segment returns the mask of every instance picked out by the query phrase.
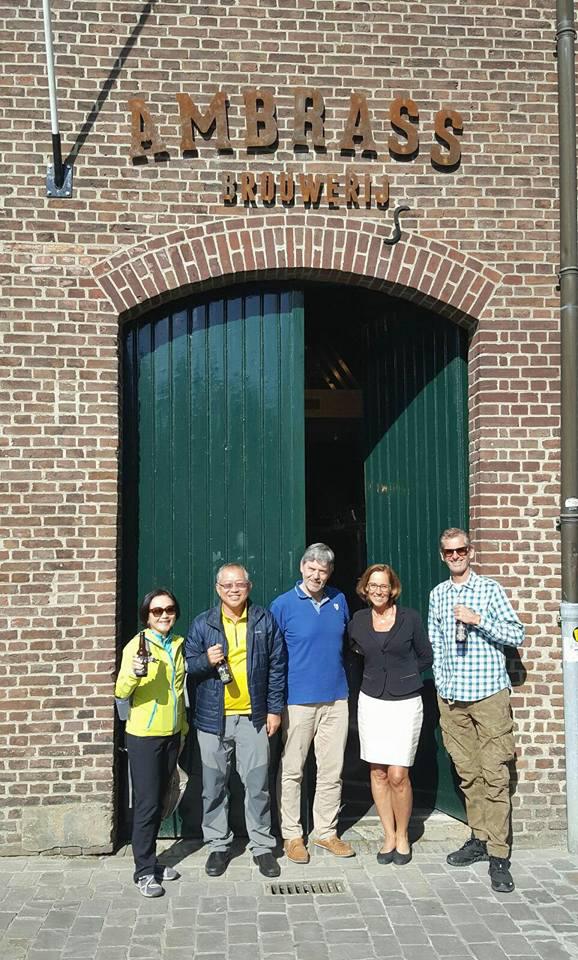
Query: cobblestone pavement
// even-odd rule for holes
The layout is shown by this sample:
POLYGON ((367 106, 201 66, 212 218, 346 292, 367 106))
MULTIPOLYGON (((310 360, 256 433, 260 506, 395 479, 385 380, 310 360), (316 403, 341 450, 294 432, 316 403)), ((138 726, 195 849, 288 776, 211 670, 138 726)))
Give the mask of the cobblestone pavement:
POLYGON ((273 894, 242 846, 223 877, 209 880, 203 871, 207 852, 191 842, 167 842, 161 860, 179 866, 181 880, 167 884, 164 898, 146 901, 133 885, 130 849, 110 858, 0 858, 3 881, 0 891, 0 960, 192 960, 375 960, 379 958, 474 960, 564 960, 578 957, 578 858, 559 850, 519 850, 513 862, 516 892, 503 896, 491 892, 486 862, 470 868, 451 868, 444 863, 447 844, 415 844, 413 862, 403 867, 377 865, 375 855, 378 845, 364 844, 355 859, 341 860, 313 847, 310 865, 302 868, 282 858, 281 882, 342 880, 345 892, 334 894, 273 894))

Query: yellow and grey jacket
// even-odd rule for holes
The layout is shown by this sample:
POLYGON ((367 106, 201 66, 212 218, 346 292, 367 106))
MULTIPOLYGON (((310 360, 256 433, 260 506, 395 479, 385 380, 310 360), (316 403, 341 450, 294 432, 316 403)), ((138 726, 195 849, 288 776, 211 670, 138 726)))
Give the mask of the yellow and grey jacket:
POLYGON ((148 676, 137 679, 132 672, 132 658, 138 654, 139 634, 132 638, 124 648, 121 666, 115 687, 115 697, 120 698, 131 698, 131 706, 125 732, 137 736, 169 736, 179 732, 184 736, 188 729, 184 700, 185 664, 183 653, 183 636, 171 635, 165 640, 151 629, 145 629, 145 636, 148 642, 151 657, 157 662, 148 662, 148 676))

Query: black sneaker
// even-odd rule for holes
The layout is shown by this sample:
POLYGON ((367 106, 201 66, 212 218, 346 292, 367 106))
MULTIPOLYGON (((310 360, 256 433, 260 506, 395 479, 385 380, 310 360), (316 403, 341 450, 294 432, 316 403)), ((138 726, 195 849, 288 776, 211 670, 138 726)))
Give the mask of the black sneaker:
POLYGON ((515 886, 509 869, 510 863, 509 859, 490 856, 489 874, 491 881, 491 886, 494 891, 502 893, 508 893, 513 891, 515 886))
POLYGON ((451 853, 447 856, 446 861, 449 865, 456 866, 467 866, 479 861, 488 861, 488 856, 486 843, 473 836, 466 841, 460 849, 451 853))

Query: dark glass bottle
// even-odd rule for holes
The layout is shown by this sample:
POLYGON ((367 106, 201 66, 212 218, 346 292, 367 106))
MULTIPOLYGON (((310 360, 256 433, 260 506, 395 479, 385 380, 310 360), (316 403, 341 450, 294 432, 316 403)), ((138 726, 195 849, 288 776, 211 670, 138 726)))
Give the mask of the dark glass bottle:
POLYGON ((145 631, 140 631, 139 644, 137 652, 137 656, 141 662, 141 666, 136 675, 140 677, 144 677, 148 675, 148 650, 145 637, 145 631))
POLYGON ((232 682, 233 678, 227 661, 228 660, 224 659, 216 665, 216 669, 219 677, 223 684, 227 684, 232 682))
POLYGON ((459 657, 463 657, 466 655, 468 631, 467 626, 463 621, 457 620, 456 623, 456 655, 459 657))

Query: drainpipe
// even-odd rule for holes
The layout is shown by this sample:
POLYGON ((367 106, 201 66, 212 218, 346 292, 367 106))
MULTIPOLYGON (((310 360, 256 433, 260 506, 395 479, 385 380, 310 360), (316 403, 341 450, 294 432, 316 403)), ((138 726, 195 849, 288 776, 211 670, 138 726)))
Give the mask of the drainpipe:
POLYGON ((48 197, 70 197, 72 193, 72 167, 64 164, 62 160, 61 141, 60 137, 55 73, 54 62, 50 0, 43 0, 43 10, 45 42, 51 121, 53 157, 53 166, 48 168, 46 186, 48 197))
POLYGON ((557 41, 559 117, 560 228, 561 432, 561 504, 560 519, 562 576, 560 618, 562 629, 567 805, 568 850, 578 854, 578 448, 577 443, 578 421, 578 247, 577 224, 576 129, 574 0, 557 0, 557 41))

